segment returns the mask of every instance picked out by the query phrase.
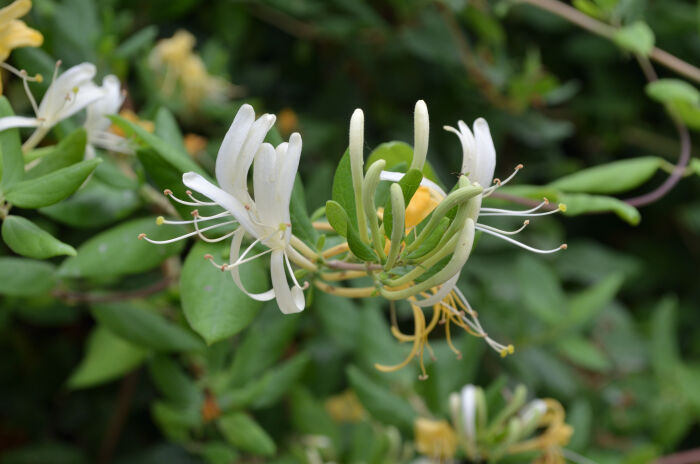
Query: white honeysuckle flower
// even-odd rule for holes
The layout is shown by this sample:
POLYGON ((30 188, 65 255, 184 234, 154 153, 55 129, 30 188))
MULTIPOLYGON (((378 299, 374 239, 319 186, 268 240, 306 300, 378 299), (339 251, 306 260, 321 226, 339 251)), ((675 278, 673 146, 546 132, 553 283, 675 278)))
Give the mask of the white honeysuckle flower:
POLYGON ((495 169, 496 159, 496 152, 487 122, 482 118, 478 118, 474 123, 472 132, 466 124, 462 120, 458 121, 458 130, 450 126, 444 126, 445 130, 455 133, 460 140, 462 147, 463 159, 460 173, 467 176, 472 183, 477 183, 483 187, 488 187, 492 182, 495 169))
POLYGON ((86 118, 83 126, 87 133, 88 142, 86 146, 86 158, 90 159, 95 157, 95 147, 101 148, 111 151, 128 154, 134 153, 126 139, 108 130, 112 124, 111 120, 106 116, 118 114, 125 98, 119 79, 113 75, 108 75, 103 79, 102 88, 104 92, 104 96, 88 105, 86 111, 86 118))
POLYGON ((468 450, 476 450, 476 417, 477 401, 476 397, 478 388, 470 384, 462 388, 460 395, 461 405, 462 425, 464 432, 465 444, 468 450))
POLYGON ((38 106, 29 89, 25 78, 25 88, 36 115, 35 117, 11 116, 0 118, 0 131, 11 128, 24 127, 36 127, 37 129, 30 139, 25 144, 25 149, 32 149, 50 129, 59 122, 72 116, 93 102, 105 96, 105 90, 98 86, 92 81, 96 73, 96 66, 90 63, 83 63, 72 67, 59 75, 55 71, 53 79, 38 106))
POLYGON ((217 266, 224 270, 230 270, 234 281, 247 295, 259 301, 276 300, 281 311, 286 314, 297 313, 304 309, 305 301, 302 287, 295 278, 289 258, 299 259, 299 255, 290 244, 291 234, 291 223, 289 206, 302 148, 301 136, 296 132, 291 135, 288 143, 282 143, 275 148, 271 144, 262 142, 275 121, 275 115, 265 114, 256 120, 252 106, 246 104, 241 107, 223 141, 217 157, 215 170, 218 187, 199 174, 192 172, 183 174, 183 184, 213 201, 209 202, 198 200, 188 192, 191 201, 181 200, 166 192, 174 200, 187 205, 200 206, 220 205, 225 212, 208 217, 202 217, 194 210, 194 221, 170 221, 159 218, 159 223, 178 224, 189 223, 194 225, 196 231, 168 241, 152 241, 142 234, 141 237, 153 243, 166 243, 196 235, 206 241, 220 241, 233 236, 229 265, 217 266), (269 253, 272 289, 258 294, 248 292, 241 281, 238 266, 269 253), (240 226, 234 231, 214 239, 207 238, 201 233, 223 225, 236 224, 240 226), (233 216, 233 220, 200 229, 199 224, 204 221, 225 218, 233 216), (245 233, 254 238, 253 243, 241 254, 240 249, 245 233), (247 256, 257 243, 267 246, 267 250, 254 256, 247 256), (253 165, 253 198, 248 191, 248 174, 253 165), (293 282, 291 288, 288 282, 287 271, 293 282))

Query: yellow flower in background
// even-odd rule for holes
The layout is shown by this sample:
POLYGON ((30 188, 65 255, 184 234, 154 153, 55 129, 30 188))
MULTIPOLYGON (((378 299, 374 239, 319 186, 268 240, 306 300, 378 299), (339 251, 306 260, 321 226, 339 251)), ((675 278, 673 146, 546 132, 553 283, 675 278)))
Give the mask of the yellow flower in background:
MULTIPOLYGON (((43 37, 41 33, 29 27, 22 21, 18 19, 28 13, 32 5, 30 0, 15 0, 14 2, 0 10, 0 64, 2 64, 9 56, 13 49, 23 47, 39 47, 43 42, 43 37)), ((4 67, 15 73, 14 68, 9 68, 6 64, 4 67)), ((2 83, 0 79, 0 95, 2 92, 2 83)))
POLYGON ((437 421, 424 418, 417 418, 414 423, 414 431, 416 448, 418 452, 428 457, 442 462, 452 459, 455 454, 457 446, 457 439, 454 431, 447 421, 437 421))
POLYGON ((366 415, 365 411, 362 405, 356 395, 351 389, 328 398, 325 402, 325 408, 331 418, 336 422, 358 422, 366 415))
POLYGON ((568 444, 573 433, 573 428, 569 425, 565 423, 565 411, 562 405, 557 401, 551 398, 547 398, 542 400, 546 406, 545 412, 539 420, 539 426, 544 428, 544 431, 538 436, 527 441, 513 445, 509 450, 510 453, 519 453, 537 450, 541 452, 541 456, 534 462, 542 464, 563 464, 567 461, 563 458, 562 448, 568 444))
POLYGON ((178 88, 188 108, 197 108, 204 100, 221 101, 237 94, 238 88, 224 79, 209 74, 201 57, 194 52, 196 40, 192 34, 184 30, 178 30, 171 38, 160 40, 149 57, 149 65, 162 81, 161 90, 164 96, 173 96, 178 88))

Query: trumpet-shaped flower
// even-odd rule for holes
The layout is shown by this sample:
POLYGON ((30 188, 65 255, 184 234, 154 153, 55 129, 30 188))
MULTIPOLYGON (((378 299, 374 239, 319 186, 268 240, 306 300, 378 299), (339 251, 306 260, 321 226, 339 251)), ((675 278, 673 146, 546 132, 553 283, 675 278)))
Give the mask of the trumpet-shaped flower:
MULTIPOLYGON (((13 49, 23 47, 39 47, 43 42, 43 37, 41 33, 29 27, 22 21, 18 19, 28 13, 31 8, 31 0, 16 0, 8 6, 0 9, 0 65, 14 73, 19 74, 15 69, 3 63, 9 56, 13 49)), ((2 92, 2 83, 0 80, 0 95, 2 92)))
POLYGON ((35 100, 28 88, 26 76, 22 78, 25 82, 25 88, 36 115, 35 117, 11 116, 0 118, 0 131, 17 127, 34 127, 38 128, 22 148, 26 150, 33 148, 48 132, 51 128, 59 122, 70 117, 105 95, 105 90, 95 84, 92 80, 97 72, 94 65, 90 63, 83 63, 72 67, 57 76, 58 64, 51 84, 46 91, 39 105, 37 105, 35 100))
MULTIPOLYGON (((166 192, 173 199, 187 205, 198 206, 220 205, 225 211, 209 217, 200 217, 197 211, 193 211, 194 221, 168 221, 161 218, 160 223, 192 223, 196 231, 172 240, 177 240, 196 234, 206 241, 219 241, 233 236, 229 265, 216 265, 223 270, 229 270, 237 286, 252 298, 262 301, 276 299, 280 310, 286 314, 299 312, 304 309, 305 303, 302 287, 295 278, 290 261, 302 261, 306 260, 290 245, 292 235, 289 205, 302 147, 302 140, 298 133, 292 134, 288 143, 282 143, 275 148, 263 140, 275 121, 275 115, 265 114, 256 120, 253 108, 249 105, 242 105, 222 143, 216 162, 215 170, 218 186, 196 173, 190 172, 183 174, 183 183, 189 188, 207 197, 210 201, 198 200, 188 192, 191 201, 181 200, 166 192), (241 281, 239 265, 270 253, 272 289, 256 294, 248 292, 241 281), (239 224, 236 230, 215 239, 204 236, 202 232, 229 224, 239 224), (200 229, 201 222, 230 217, 231 220, 200 229), (246 234, 254 238, 254 242, 241 253, 242 240, 246 234), (254 256, 248 256, 256 244, 263 244, 268 249, 254 256), (253 165, 253 197, 248 190, 248 172, 253 165), (287 270, 293 282, 291 288, 288 282, 287 270)), ((142 235, 146 239, 154 243, 163 243, 153 241, 142 235)))
POLYGON ((105 95, 87 106, 86 113, 86 119, 83 126, 87 132, 88 142, 86 149, 86 158, 94 158, 95 154, 95 147, 97 147, 116 152, 129 154, 133 152, 125 138, 118 135, 111 131, 112 121, 106 116, 118 114, 125 97, 118 78, 113 75, 108 75, 103 79, 102 88, 105 95))

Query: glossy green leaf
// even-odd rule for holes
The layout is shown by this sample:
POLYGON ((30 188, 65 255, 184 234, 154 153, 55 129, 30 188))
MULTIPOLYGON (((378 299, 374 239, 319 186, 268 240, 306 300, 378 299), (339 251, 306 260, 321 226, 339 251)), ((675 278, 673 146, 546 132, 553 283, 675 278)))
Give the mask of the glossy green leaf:
POLYGON ((605 164, 582 170, 554 181, 548 186, 567 192, 574 192, 604 194, 613 194, 627 191, 636 188, 651 178, 664 162, 661 158, 653 157, 639 157, 605 164))
POLYGON ((570 327, 579 327, 585 325, 591 321, 613 301, 624 281, 623 274, 615 273, 602 278, 599 282, 572 296, 569 300, 569 313, 565 324, 570 327))
POLYGON ((654 47, 655 39, 654 33, 650 27, 643 21, 638 21, 634 23, 623 27, 614 32, 613 39, 616 44, 627 51, 645 56, 649 55, 654 47))
POLYGON ((347 242, 351 252, 362 261, 371 262, 377 262, 377 257, 371 248, 363 242, 356 228, 353 224, 349 223, 347 230, 347 242))
POLYGON ((525 309, 531 312, 542 321, 553 325, 562 321, 568 313, 568 306, 565 296, 558 279, 550 267, 544 264, 540 259, 527 255, 521 255, 516 263, 516 271, 525 309))
POLYGON ((140 51, 145 49, 151 46, 158 34, 158 28, 154 25, 149 25, 141 29, 134 33, 120 44, 114 51, 114 57, 124 59, 130 58, 135 55, 140 51))
POLYGON ((679 79, 669 78, 659 79, 649 83, 645 88, 647 95, 651 98, 661 103, 671 103, 677 101, 683 101, 695 105, 700 105, 700 91, 686 81, 679 79))
POLYGON ((613 212, 619 217, 631 225, 635 225, 639 224, 641 217, 639 211, 634 207, 616 198, 606 196, 583 194, 568 193, 558 195, 558 200, 562 203, 566 205, 565 215, 574 216, 587 213, 600 212, 613 212))
POLYGON ((321 292, 315 295, 312 309, 319 319, 322 325, 324 333, 328 335, 332 340, 345 350, 353 351, 357 344, 357 334, 361 332, 360 325, 361 321, 360 316, 355 305, 349 299, 321 292))
MULTIPOLYGON (((386 170, 392 171, 399 165, 404 164, 410 166, 413 156, 413 147, 404 142, 394 141, 381 144, 371 152, 365 165, 368 167, 377 160, 381 159, 386 160, 386 170)), ((422 175, 440 185, 442 185, 433 168, 427 160, 422 170, 422 175)))
MULTIPOLYGON (((398 183, 402 190, 405 206, 407 206, 418 188, 423 178, 423 176, 418 169, 411 169, 404 175, 398 183)), ((393 217, 392 212, 392 207, 390 199, 387 199, 384 209, 383 223, 386 237, 391 237, 393 227, 392 222, 393 217)))
POLYGON ((73 389, 87 388, 111 381, 130 371, 140 364, 147 355, 147 351, 131 344, 115 335, 105 328, 99 326, 90 333, 83 359, 73 372, 68 380, 67 385, 73 389))
POLYGON ((173 404, 185 407, 190 406, 198 407, 203 400, 203 395, 193 379, 188 376, 176 361, 166 355, 160 354, 151 359, 148 365, 151 378, 154 384, 159 391, 167 400, 173 404))
POLYGON ((351 171, 349 151, 347 149, 337 166, 334 176, 332 187, 332 200, 338 203, 346 212, 351 224, 357 225, 357 217, 354 193, 351 171))
POLYGON ((2 227, 2 237, 7 246, 16 253, 30 258, 43 259, 61 255, 76 256, 76 250, 71 246, 60 241, 44 230, 29 220, 20 216, 9 215, 3 220, 2 227))
MULTIPOLYGON (((0 187, 4 192, 14 184, 22 180, 24 173, 24 160, 21 147, 19 129, 15 128, 5 130, 0 133, 0 187)), ((0 94, 0 117, 13 116, 14 112, 6 97, 0 94)))
POLYGON ((27 296, 40 295, 45 293, 52 289, 56 282, 56 268, 52 264, 45 262, 22 258, 8 257, 0 257, 0 294, 10 296, 27 296))
POLYGON ((685 101, 675 101, 670 104, 672 112, 676 115, 690 128, 696 130, 700 130, 700 105, 689 103, 685 101))
POLYGON ((138 346, 159 351, 171 351, 194 352, 204 350, 204 343, 197 336, 190 331, 168 320, 160 314, 130 302, 94 304, 91 311, 94 318, 103 326, 107 328, 116 335, 138 346))
POLYGON ((54 204, 68 197, 79 188, 100 162, 100 159, 93 159, 74 164, 33 179, 22 181, 12 185, 6 192, 7 200, 17 206, 24 208, 38 208, 54 204))
POLYGON ((677 300, 673 297, 665 297, 655 306, 651 321, 651 364, 658 376, 667 376, 674 367, 678 365, 680 361, 679 344, 677 334, 676 316, 677 310, 677 300))
POLYGON ((291 421, 295 429, 301 433, 312 435, 320 435, 328 437, 337 445, 340 441, 340 431, 338 426, 331 418, 328 412, 321 402, 310 392, 305 387, 298 387, 291 391, 289 404, 290 408, 291 421))
POLYGON ((232 445, 237 448, 257 455, 270 456, 274 455, 276 451, 276 447, 274 442, 264 429, 249 415, 242 413, 230 413, 220 417, 217 423, 219 429, 226 440, 232 445))
POLYGON ((287 394, 302 375, 311 361, 311 359, 308 353, 302 352, 287 360, 266 373, 263 378, 263 387, 254 398, 251 404, 251 408, 265 408, 274 404, 287 394))
POLYGON ((348 218, 347 211, 337 202, 329 199, 326 204, 325 213, 331 227, 340 235, 347 238, 348 218))
POLYGON ((184 142, 182 133, 174 116, 167 108, 163 107, 158 109, 154 123, 155 127, 155 135, 159 137, 168 144, 186 154, 187 152, 184 142))
POLYGON ((26 172, 25 179, 33 179, 50 173, 62 168, 70 166, 83 160, 85 155, 85 148, 87 141, 87 134, 85 130, 81 128, 76 130, 63 139, 40 158, 36 165, 26 172))
POLYGON ((108 225, 127 217, 138 209, 141 205, 141 200, 136 192, 132 190, 118 189, 110 186, 93 176, 85 183, 83 187, 66 199, 56 204, 38 209, 40 213, 60 223, 77 228, 96 228, 108 225))
POLYGON ((229 464, 238 462, 239 454, 233 447, 225 443, 208 440, 208 441, 202 444, 200 448, 195 451, 197 453, 202 457, 207 464, 229 464))
POLYGON ((67 259, 60 268, 61 275, 68 277, 97 277, 118 276, 139 273, 156 267, 168 257, 179 253, 186 242, 180 241, 164 245, 157 245, 138 239, 139 234, 146 233, 148 237, 157 240, 161 240, 175 237, 183 233, 183 228, 176 226, 158 226, 152 217, 147 217, 126 222, 99 234, 89 239, 78 248, 78 255, 67 259))
MULTIPOLYGON (((218 259, 227 251, 225 244, 208 244, 200 241, 192 248, 185 261, 180 280, 180 285, 183 311, 191 327, 204 338, 208 344, 231 337, 249 325, 261 307, 262 303, 251 298, 241 291, 234 282, 230 273, 215 268, 203 256, 210 254, 218 259)), ((239 269, 243 284, 249 292, 258 293, 268 289, 268 279, 263 258, 242 264, 239 269)))
POLYGON ((348 366, 347 373, 349 382, 362 404, 372 416, 384 423, 396 426, 405 433, 410 433, 413 428, 413 423, 417 415, 409 402, 374 381, 356 367, 348 366))

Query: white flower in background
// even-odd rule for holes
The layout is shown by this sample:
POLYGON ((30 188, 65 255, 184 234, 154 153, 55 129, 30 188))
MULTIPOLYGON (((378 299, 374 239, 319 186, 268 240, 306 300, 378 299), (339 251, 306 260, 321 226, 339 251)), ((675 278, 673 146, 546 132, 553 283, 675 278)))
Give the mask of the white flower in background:
POLYGON ((59 122, 72 116, 87 106, 105 95, 105 90, 95 84, 92 80, 96 75, 96 67, 90 63, 83 63, 72 67, 57 76, 58 64, 51 83, 38 106, 28 87, 27 80, 24 79, 25 89, 35 112, 36 117, 10 116, 0 118, 0 131, 18 127, 36 127, 36 130, 23 146, 24 151, 32 149, 47 134, 49 130, 59 122))
POLYGON ((198 206, 220 205, 225 212, 202 218, 197 211, 193 211, 194 221, 171 221, 160 219, 159 223, 176 224, 190 223, 194 225, 196 231, 168 241, 153 241, 143 235, 139 236, 154 243, 167 243, 195 235, 207 241, 220 241, 232 236, 230 264, 219 266, 223 270, 230 270, 234 281, 248 296, 260 301, 275 299, 281 311, 286 314, 299 312, 304 309, 305 301, 302 287, 295 278, 290 261, 306 260, 289 244, 292 236, 289 206, 302 148, 301 136, 297 133, 292 134, 288 143, 282 143, 275 148, 263 140, 275 121, 275 115, 265 114, 256 120, 253 108, 246 104, 241 107, 223 141, 217 157, 215 173, 219 187, 213 184, 197 173, 191 172, 183 174, 183 183, 189 188, 209 198, 213 202, 206 202, 195 199, 189 191, 190 202, 174 197, 169 190, 165 193, 175 200, 185 205, 198 206), (256 259, 270 253, 272 289, 258 294, 249 293, 242 284, 238 268, 240 264, 256 259), (234 231, 213 239, 203 236, 202 232, 222 226, 238 223, 239 227, 234 231), (231 217, 231 220, 203 228, 199 227, 200 222, 231 217), (254 238, 253 243, 241 254, 240 249, 245 233, 254 238), (266 246, 267 250, 253 256, 247 256, 257 243, 266 246), (253 199, 248 190, 248 174, 253 164, 253 199), (293 282, 291 288, 288 282, 287 270, 293 282))
POLYGON ((104 96, 88 105, 86 111, 86 119, 83 126, 87 133, 88 142, 86 148, 86 158, 90 159, 95 157, 95 147, 121 153, 131 154, 133 151, 126 139, 114 133, 109 130, 112 125, 111 120, 106 116, 118 114, 125 98, 118 78, 113 75, 108 75, 103 79, 102 88, 104 96))

